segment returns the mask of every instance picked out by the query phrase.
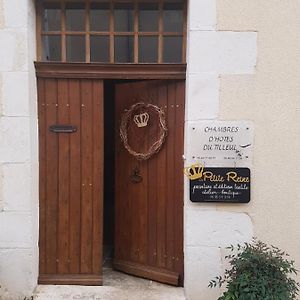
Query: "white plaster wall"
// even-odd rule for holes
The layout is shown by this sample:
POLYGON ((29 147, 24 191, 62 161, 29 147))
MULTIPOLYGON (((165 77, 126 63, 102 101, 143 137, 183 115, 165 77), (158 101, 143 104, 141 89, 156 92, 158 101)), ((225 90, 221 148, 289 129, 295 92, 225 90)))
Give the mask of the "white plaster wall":
POLYGON ((250 239, 253 234, 263 240, 287 250, 300 268, 300 217, 300 187, 299 183, 300 165, 300 141, 299 137, 300 119, 300 67, 300 43, 299 28, 300 2, 293 0, 280 1, 242 0, 232 0, 202 1, 191 0, 190 5, 188 75, 186 130, 186 164, 194 162, 191 156, 197 142, 189 139, 190 125, 202 119, 241 120, 252 120, 255 127, 254 158, 252 164, 252 199, 249 205, 200 205, 189 203, 186 183, 185 222, 185 255, 186 293, 188 299, 217 299, 218 290, 210 291, 206 288, 209 278, 223 272, 224 264, 221 255, 226 244, 250 239))
MULTIPOLYGON (((192 139, 192 128, 197 128, 203 120, 223 119, 234 120, 242 120, 247 118, 234 113, 228 118, 220 115, 220 89, 222 93, 222 79, 224 75, 247 76, 251 78, 251 74, 255 74, 257 57, 257 35, 256 31, 229 30, 217 31, 217 4, 215 0, 189 0, 188 45, 187 57, 188 67, 187 71, 185 155, 185 163, 187 167, 197 161, 194 157, 197 152, 199 141, 192 139)), ((185 183, 185 229, 184 233, 185 239, 185 292, 188 300, 216 300, 220 295, 220 290, 216 289, 211 290, 207 287, 210 279, 223 273, 224 267, 223 253, 226 246, 251 240, 253 233, 253 221, 247 212, 248 205, 225 209, 215 204, 196 204, 189 201, 188 182, 186 178, 185 183)), ((233 94, 232 101, 236 100, 233 94)))
POLYGON ((38 211, 37 189, 38 185, 37 174, 37 152, 36 97, 35 78, 33 62, 35 57, 35 15, 33 1, 29 0, 0 0, 0 299, 22 299, 26 296, 31 296, 36 285, 38 261, 37 251, 38 211))
MULTIPOLYGON (((218 0, 218 30, 245 30, 258 32, 258 61, 255 76, 245 75, 241 76, 223 75, 221 79, 220 100, 220 118, 245 118, 254 120, 256 131, 255 136, 254 159, 253 171, 254 175, 252 204, 245 208, 252 218, 254 225, 254 235, 270 243, 275 244, 289 252, 300 270, 300 186, 299 182, 300 170, 300 137, 299 133, 300 123, 300 40, 299 32, 300 24, 300 2, 295 0, 275 1, 245 0, 218 0)), ((222 210, 238 210, 238 208, 221 207, 222 210)))

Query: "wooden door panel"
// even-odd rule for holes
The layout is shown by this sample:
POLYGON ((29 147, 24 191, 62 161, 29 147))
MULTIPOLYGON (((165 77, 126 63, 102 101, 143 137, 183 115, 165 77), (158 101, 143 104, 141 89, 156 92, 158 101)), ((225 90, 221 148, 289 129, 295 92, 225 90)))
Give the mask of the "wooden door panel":
POLYGON ((72 79, 48 79, 38 78, 39 131, 40 143, 40 237, 39 241, 40 257, 39 284, 71 284, 98 285, 102 284, 102 218, 103 174, 103 86, 102 80, 72 79), (75 125, 78 131, 71 133, 59 133, 48 130, 53 125, 75 125))
MULTIPOLYGON (((144 82, 116 84, 116 208, 115 257, 114 264, 115 268, 135 275, 176 285, 182 284, 183 275, 183 163, 182 159, 183 149, 184 117, 184 82, 178 81, 148 81, 144 82), (138 161, 126 151, 121 141, 118 130, 122 113, 136 102, 154 103, 163 109, 166 116, 168 128, 168 136, 160 152, 146 161, 138 161), (134 168, 138 168, 143 180, 137 184, 130 181, 134 168)), ((155 122, 156 116, 151 114, 149 124, 146 128, 129 125, 128 132, 129 144, 140 152, 145 152, 158 137, 159 129, 155 122)))
MULTIPOLYGON (((72 203, 70 206, 70 215, 74 216, 70 220, 70 257, 76 258, 80 256, 81 241, 80 239, 81 223, 77 221, 81 219, 81 176, 78 175, 81 174, 81 160, 77 158, 81 156, 81 147, 77 146, 81 144, 81 134, 70 134, 70 186, 72 187, 70 190, 70 199, 72 199, 72 203)), ((69 95, 72 100, 73 104, 70 108, 70 124, 81 124, 81 97, 80 92, 81 88, 79 80, 69 80, 69 95)), ((70 274, 80 274, 80 263, 79 259, 71 259, 70 264, 70 274)))
POLYGON ((81 255, 80 259, 81 271, 83 273, 87 273, 91 272, 92 266, 92 217, 92 178, 93 162, 92 139, 93 139, 92 132, 93 125, 92 120, 93 105, 92 94, 92 81, 86 80, 81 82, 81 97, 86 100, 83 107, 82 105, 81 122, 82 132, 81 139, 82 137, 81 151, 82 163, 81 167, 82 185, 82 190, 81 192, 83 205, 81 207, 81 218, 82 222, 81 231, 81 255))
POLYGON ((104 171, 104 108, 103 98, 97 96, 99 95, 103 95, 103 81, 93 81, 93 111, 92 115, 93 125, 93 162, 93 178, 92 185, 93 183, 92 195, 93 199, 101 198, 101 201, 92 201, 93 220, 92 237, 93 237, 92 244, 92 259, 93 257, 92 270, 92 274, 102 274, 103 241, 103 199, 104 189, 103 185, 104 171), (94 167, 96 166, 102 166, 100 167, 94 167))
MULTIPOLYGON (((68 274, 69 270, 69 265, 68 261, 69 257, 69 237, 68 239, 69 231, 69 204, 70 206, 69 197, 70 188, 69 183, 69 176, 70 172, 69 168, 70 164, 69 149, 69 144, 70 134, 56 134, 58 139, 58 166, 57 164, 58 172, 58 201, 57 214, 58 218, 57 235, 60 238, 57 242, 57 272, 60 274, 68 274)), ((69 109, 67 105, 69 101, 68 92, 68 80, 63 79, 57 82, 58 105, 57 114, 57 124, 70 124, 69 119, 69 109)), ((52 175, 47 174, 47 177, 52 175)))
MULTIPOLYGON (((45 164, 46 172, 45 178, 46 184, 46 197, 45 202, 46 206, 45 215, 45 223, 41 218, 40 222, 45 224, 45 242, 47 255, 45 257, 47 274, 55 274, 57 271, 57 226, 58 218, 57 210, 58 202, 58 187, 57 183, 58 179, 58 136, 53 134, 47 134, 50 126, 57 123, 57 110, 56 106, 58 99, 57 100, 58 89, 56 80, 47 80, 45 83, 45 102, 43 107, 46 112, 46 125, 45 129, 46 147, 44 150, 40 149, 40 152, 45 151, 46 155, 46 160, 45 164), (49 173, 51 176, 47 177, 49 173)), ((40 160, 41 169, 43 169, 43 162, 40 160)), ((40 132, 40 136, 44 133, 40 132)), ((43 187, 39 186, 41 190, 43 187)), ((43 231, 43 228, 39 229, 43 231)))
MULTIPOLYGON (((174 215, 181 221, 177 223, 177 219, 175 222, 178 232, 182 233, 182 236, 176 234, 176 231, 174 236, 175 242, 175 252, 174 269, 178 272, 182 272, 183 266, 183 261, 177 258, 183 258, 184 249, 183 236, 184 229, 183 224, 184 217, 183 213, 184 183, 183 175, 180 175, 183 169, 184 165, 183 161, 184 147, 184 125, 185 115, 184 104, 182 104, 182 99, 185 99, 185 83, 181 82, 176 89, 176 118, 175 116, 176 124, 176 128, 179 128, 176 132, 176 140, 181 141, 181 146, 179 147, 175 146, 175 160, 174 164, 175 182, 179 184, 174 185, 175 195, 180 195, 182 202, 176 201, 174 205, 174 215)), ((181 279, 183 281, 183 275, 181 279)))
MULTIPOLYGON (((39 227, 39 269, 41 273, 45 273, 46 269, 46 224, 45 226, 46 218, 46 188, 47 184, 46 177, 46 148, 46 138, 45 134, 40 133, 45 133, 47 126, 46 111, 42 105, 38 105, 39 127, 39 147, 40 151, 39 156, 39 160, 45 162, 42 164, 40 164, 39 171, 39 218, 40 222, 39 227)), ((45 81, 38 80, 37 85, 39 96, 39 100, 41 103, 45 103, 45 81)))

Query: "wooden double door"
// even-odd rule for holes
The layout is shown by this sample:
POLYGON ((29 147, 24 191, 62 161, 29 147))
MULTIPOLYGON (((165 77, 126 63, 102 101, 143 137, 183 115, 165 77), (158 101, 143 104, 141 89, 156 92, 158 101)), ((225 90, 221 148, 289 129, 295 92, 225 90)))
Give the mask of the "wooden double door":
MULTIPOLYGON (((175 285, 181 285, 183 280, 183 167, 182 163, 184 124, 184 81, 163 81, 154 81, 115 83, 115 99, 105 99, 105 101, 115 101, 115 115, 105 117, 115 119, 116 128, 115 137, 115 199, 111 199, 115 204, 114 265, 115 269, 134 275, 175 285), (136 102, 152 103, 164 109, 168 128, 168 135, 160 151, 147 161, 139 161, 129 154, 122 144, 119 134, 120 122, 123 112, 136 102), (137 171, 142 179, 139 183, 131 181, 132 174, 137 171)), ((104 167, 109 168, 104 162, 104 85, 101 79, 63 79, 38 77, 39 143, 40 173, 39 280, 39 284, 65 284, 102 285, 103 223, 103 197, 104 167)), ((157 120, 150 115, 149 127, 129 129, 131 146, 141 151, 147 151, 147 147, 156 140, 159 130, 157 120)))

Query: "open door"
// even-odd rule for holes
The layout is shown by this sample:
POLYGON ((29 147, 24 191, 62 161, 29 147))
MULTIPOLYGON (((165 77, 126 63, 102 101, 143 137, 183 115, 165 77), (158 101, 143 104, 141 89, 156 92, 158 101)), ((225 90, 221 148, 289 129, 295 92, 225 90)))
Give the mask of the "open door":
MULTIPOLYGON (((116 195, 115 204, 115 246, 114 267, 124 272, 157 281, 174 285, 182 285, 183 281, 183 163, 184 121, 184 103, 185 81, 140 81, 142 82, 122 83, 117 84, 115 89, 116 133, 115 176, 115 191, 116 195), (120 138, 119 132, 120 124, 123 113, 137 102, 151 103, 158 106, 164 111, 168 129, 168 135, 160 151, 149 159, 144 161, 139 161, 126 150, 120 138), (141 180, 133 180, 134 176, 138 176, 141 180)), ((129 120, 128 135, 130 146, 138 152, 146 152, 157 139, 159 134, 159 120, 156 115, 150 114, 148 125, 140 128, 135 125, 134 120, 129 120)))
POLYGON ((39 284, 61 284, 102 285, 102 213, 103 179, 103 80, 38 78, 39 138, 40 186, 40 192, 39 275, 39 284))

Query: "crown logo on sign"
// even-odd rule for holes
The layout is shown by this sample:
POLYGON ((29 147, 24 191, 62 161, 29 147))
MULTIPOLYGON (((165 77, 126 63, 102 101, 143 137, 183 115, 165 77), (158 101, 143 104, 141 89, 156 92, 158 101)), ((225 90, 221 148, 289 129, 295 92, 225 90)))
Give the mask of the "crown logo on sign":
POLYGON ((134 119, 135 124, 140 128, 145 127, 148 125, 149 118, 150 118, 148 113, 143 113, 141 114, 135 115, 133 121, 134 119))
POLYGON ((204 169, 204 166, 200 164, 195 164, 191 166, 184 169, 184 173, 190 180, 194 180, 202 178, 204 169))

